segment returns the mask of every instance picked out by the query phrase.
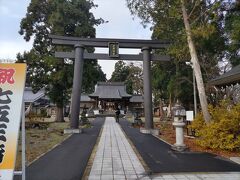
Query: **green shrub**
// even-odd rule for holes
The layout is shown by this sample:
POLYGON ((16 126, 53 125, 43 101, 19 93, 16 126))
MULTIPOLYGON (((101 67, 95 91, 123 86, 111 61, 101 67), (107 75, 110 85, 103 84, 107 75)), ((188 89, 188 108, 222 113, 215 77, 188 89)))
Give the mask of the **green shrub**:
POLYGON ((211 115, 212 119, 211 123, 207 124, 204 121, 202 114, 199 114, 195 119, 190 127, 195 130, 195 134, 198 138, 199 137, 196 141, 200 146, 207 148, 214 149, 218 149, 234 151, 240 151, 240 104, 236 105, 231 105, 226 101, 222 101, 220 105, 214 108, 211 106, 209 106, 209 111, 211 115))
POLYGON ((40 116, 45 117, 49 116, 47 114, 47 110, 43 108, 41 108, 40 111, 40 116))

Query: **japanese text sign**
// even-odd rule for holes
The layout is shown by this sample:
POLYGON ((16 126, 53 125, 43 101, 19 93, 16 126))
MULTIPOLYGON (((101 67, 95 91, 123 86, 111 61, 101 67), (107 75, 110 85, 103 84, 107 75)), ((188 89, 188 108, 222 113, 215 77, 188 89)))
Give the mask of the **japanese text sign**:
POLYGON ((109 51, 109 57, 115 58, 119 57, 119 43, 117 42, 110 42, 108 43, 109 51))
POLYGON ((22 107, 24 86, 25 86, 26 66, 25 64, 0 64, 0 180, 13 180, 13 175, 14 169, 16 156, 18 135, 20 123, 22 107))

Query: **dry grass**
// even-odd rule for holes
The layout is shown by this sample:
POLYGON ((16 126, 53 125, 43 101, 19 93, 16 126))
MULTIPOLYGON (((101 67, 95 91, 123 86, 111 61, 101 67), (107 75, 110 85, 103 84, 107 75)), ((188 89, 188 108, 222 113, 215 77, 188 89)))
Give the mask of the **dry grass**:
MULTIPOLYGON (((36 128, 32 128, 26 129, 26 164, 28 165, 38 157, 52 148, 57 144, 58 144, 70 135, 65 135, 63 134, 63 130, 68 127, 69 122, 59 123, 54 122, 48 124, 48 128, 42 129, 36 128)), ((16 164, 16 168, 15 169, 19 170, 21 167, 21 136, 20 134, 18 149, 16 164)))

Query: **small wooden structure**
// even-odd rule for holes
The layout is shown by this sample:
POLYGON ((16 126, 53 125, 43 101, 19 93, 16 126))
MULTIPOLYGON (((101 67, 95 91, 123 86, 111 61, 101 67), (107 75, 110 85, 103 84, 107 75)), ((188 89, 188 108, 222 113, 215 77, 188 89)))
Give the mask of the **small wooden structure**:
POLYGON ((213 86, 224 86, 233 84, 240 83, 240 65, 236 65, 238 66, 233 67, 231 70, 216 78, 210 81, 209 81, 208 85, 213 86))
POLYGON ((143 96, 141 95, 131 95, 126 92, 126 85, 122 82, 98 82, 95 87, 95 92, 89 95, 89 97, 95 100, 95 107, 101 109, 105 111, 110 111, 115 110, 120 105, 121 109, 126 111, 129 107, 131 109, 135 107, 142 107, 143 105, 143 96))
MULTIPOLYGON (((23 97, 25 105, 25 109, 29 109, 28 108, 31 104, 31 107, 30 112, 36 114, 41 114, 42 112, 42 110, 47 110, 46 107, 50 105, 50 101, 48 97, 45 94, 45 90, 43 89, 39 90, 39 91, 34 93, 31 87, 25 87, 24 93, 23 97)), ((49 110, 49 114, 50 112, 52 110, 49 110)))
POLYGON ((234 104, 236 104, 240 102, 240 80, 240 64, 231 69, 231 70, 216 78, 208 82, 208 86, 211 87, 216 87, 214 88, 215 90, 213 91, 216 91, 216 97, 220 97, 222 99, 227 99, 225 98, 231 99, 234 104))

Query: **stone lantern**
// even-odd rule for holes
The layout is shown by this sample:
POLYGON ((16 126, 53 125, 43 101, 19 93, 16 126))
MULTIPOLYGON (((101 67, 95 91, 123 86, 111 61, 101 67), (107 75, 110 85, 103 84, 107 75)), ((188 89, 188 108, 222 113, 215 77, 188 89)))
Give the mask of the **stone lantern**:
POLYGON ((184 107, 180 105, 179 101, 176 101, 178 102, 174 105, 173 110, 174 120, 173 125, 176 129, 176 142, 172 147, 173 150, 179 151, 183 151, 187 149, 186 145, 184 143, 184 138, 183 129, 185 125, 185 123, 183 121, 186 115, 186 111, 184 107))

